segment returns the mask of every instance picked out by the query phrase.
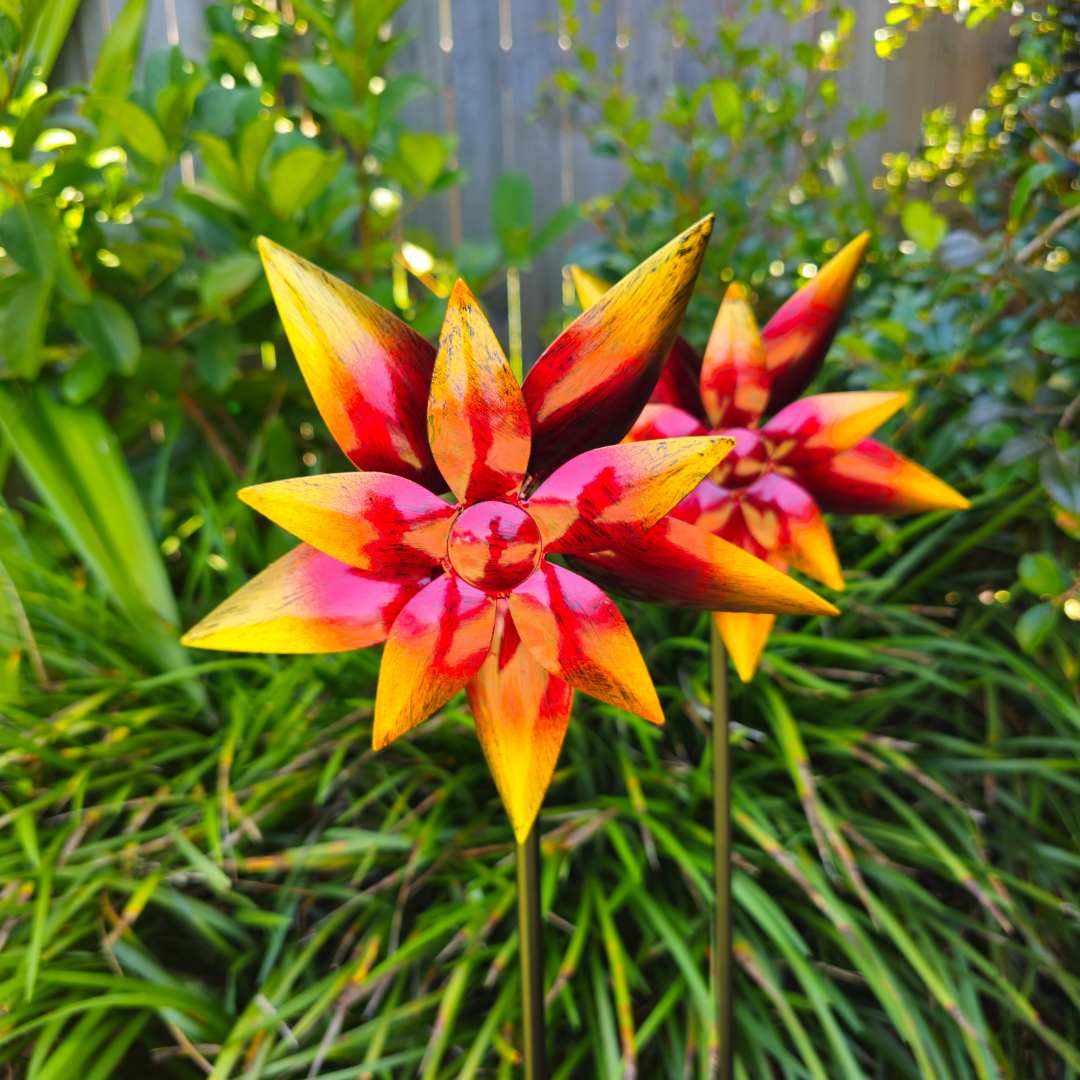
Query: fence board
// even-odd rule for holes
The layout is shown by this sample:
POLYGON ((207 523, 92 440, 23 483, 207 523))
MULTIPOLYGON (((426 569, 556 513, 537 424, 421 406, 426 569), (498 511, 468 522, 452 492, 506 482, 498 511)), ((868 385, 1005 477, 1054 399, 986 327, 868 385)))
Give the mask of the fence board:
MULTIPOLYGON (((395 60, 398 70, 420 72, 436 86, 436 94, 408 105, 404 119, 413 128, 458 134, 458 163, 469 175, 463 186, 425 202, 410 215, 408 225, 444 247, 491 237, 491 198, 501 170, 514 168, 530 176, 536 192, 536 221, 543 221, 565 201, 586 199, 618 185, 618 164, 591 154, 586 142, 557 111, 537 115, 539 89, 569 56, 568 26, 560 20, 560 0, 407 0, 394 25, 412 35, 395 60)), ((1009 51, 1007 28, 1002 22, 973 32, 938 18, 932 31, 915 35, 896 59, 885 64, 874 55, 873 33, 887 10, 883 0, 853 0, 858 13, 852 57, 838 79, 845 100, 855 107, 884 108, 889 115, 885 128, 864 140, 857 160, 866 179, 877 171, 881 152, 914 144, 923 110, 950 101, 961 112, 971 108, 1009 51)), ((575 0, 575 12, 602 66, 623 59, 625 84, 644 112, 655 113, 672 84, 691 86, 701 77, 687 50, 674 40, 665 19, 675 10, 684 15, 704 42, 710 40, 716 19, 746 11, 735 0, 614 0, 575 0)), ((542 325, 561 301, 561 267, 572 245, 588 234, 579 230, 541 256, 521 280, 525 361, 536 355, 542 325)), ((82 81, 92 69, 100 41, 124 0, 85 0, 59 60, 56 77, 65 82, 82 81)), ((204 0, 150 0, 146 51, 176 43, 193 56, 205 51, 204 0)), ((811 40, 827 24, 819 17, 794 24, 766 12, 756 18, 750 39, 775 44, 811 40)), ((506 298, 501 286, 484 298, 499 331, 505 334, 506 298)))

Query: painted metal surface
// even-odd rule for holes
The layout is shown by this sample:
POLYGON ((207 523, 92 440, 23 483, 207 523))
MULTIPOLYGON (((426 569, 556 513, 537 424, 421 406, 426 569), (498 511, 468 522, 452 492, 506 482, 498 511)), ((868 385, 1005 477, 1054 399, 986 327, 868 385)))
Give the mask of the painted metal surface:
MULTIPOLYGON (((648 441, 679 436, 728 435, 735 444, 711 475, 672 512, 672 518, 697 526, 784 570, 790 566, 838 591, 845 586, 840 564, 822 511, 895 514, 967 507, 967 500, 942 480, 868 436, 908 402, 906 393, 867 391, 800 395, 819 370, 839 325, 869 238, 865 233, 848 244, 784 304, 760 332, 744 288, 732 283, 719 309, 700 368, 698 409, 681 409, 667 392, 654 396, 635 424, 629 438, 648 441)), ((714 619, 738 673, 745 682, 752 678, 775 619, 770 611, 733 610, 725 603, 714 619)), ((638 566, 623 553, 594 556, 610 587, 624 590, 664 567, 638 566)), ((602 296, 602 283, 590 276, 573 274, 582 305, 602 296)), ((682 374, 688 369, 685 357, 673 355, 667 363, 682 374)), ((686 557, 672 551, 671 559, 682 568, 686 557)))
POLYGON ((719 465, 736 440, 716 435, 620 443, 656 383, 697 272, 711 223, 706 220, 675 239, 630 274, 553 343, 520 386, 482 310, 463 282, 451 294, 437 352, 373 302, 273 243, 259 246, 298 361, 333 435, 362 471, 273 482, 244 489, 240 498, 303 541, 299 547, 248 584, 184 636, 186 644, 206 648, 304 652, 357 647, 386 639, 374 709, 373 742, 377 750, 408 732, 462 689, 468 689, 479 737, 519 841, 529 833, 558 757, 575 688, 659 724, 664 717, 648 670, 622 614, 602 590, 582 575, 548 561, 548 555, 597 556, 583 571, 606 575, 605 558, 644 562, 637 585, 645 596, 680 601, 665 586, 674 554, 685 594, 702 593, 713 607, 830 612, 831 606, 777 570, 691 524, 664 517, 719 465))

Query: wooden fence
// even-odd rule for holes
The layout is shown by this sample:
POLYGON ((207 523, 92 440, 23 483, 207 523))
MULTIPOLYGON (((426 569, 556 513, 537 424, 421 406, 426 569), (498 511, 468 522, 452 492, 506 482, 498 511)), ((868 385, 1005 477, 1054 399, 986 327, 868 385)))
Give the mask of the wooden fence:
MULTIPOLYGON (((615 163, 595 156, 563 117, 536 117, 538 88, 568 60, 571 43, 558 0, 408 0, 394 23, 412 36, 397 60, 402 70, 417 70, 440 88, 440 94, 412 104, 407 118, 419 129, 457 133, 459 162, 469 179, 421 209, 421 222, 444 244, 490 236, 490 194, 501 170, 518 169, 533 179, 537 220, 543 220, 564 203, 610 190, 619 177, 615 163)), ((950 102, 961 110, 971 108, 1008 54, 1007 27, 1002 23, 972 32, 941 18, 913 38, 894 61, 882 62, 873 51, 873 32, 882 24, 889 5, 882 0, 850 0, 857 13, 853 60, 838 79, 845 100, 888 111, 888 123, 864 142, 860 163, 867 177, 874 175, 882 152, 911 147, 918 135, 921 116, 929 108, 950 102)), ((744 5, 733 0, 605 0, 596 9, 586 0, 576 1, 602 62, 620 52, 625 60, 627 85, 647 109, 655 108, 669 87, 696 77, 683 48, 666 27, 666 16, 678 9, 700 33, 744 5)), ((572 237, 548 250, 521 280, 526 363, 534 353, 541 321, 560 303, 562 269, 572 237)), ((205 50, 204 0, 152 0, 146 46, 177 44, 194 56, 205 50)), ((124 0, 85 0, 56 72, 59 80, 80 79, 92 68, 99 41, 124 0)), ((767 14, 754 23, 761 40, 789 43, 814 39, 825 24, 823 15, 794 24, 767 14)), ((500 315, 501 297, 492 296, 493 315, 500 315)))

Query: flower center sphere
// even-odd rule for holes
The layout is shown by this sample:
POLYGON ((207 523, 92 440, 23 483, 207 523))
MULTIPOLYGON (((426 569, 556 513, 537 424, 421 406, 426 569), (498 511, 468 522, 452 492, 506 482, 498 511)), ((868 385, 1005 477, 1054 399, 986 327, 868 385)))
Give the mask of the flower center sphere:
POLYGON ((735 438, 735 445, 731 451, 714 470, 713 479, 722 486, 729 488, 739 488, 748 486, 770 469, 770 448, 764 437, 758 431, 744 428, 723 429, 717 433, 735 438))
POLYGON ((510 503, 492 500, 477 503, 463 509, 454 522, 448 539, 448 557, 453 570, 468 583, 489 593, 496 594, 509 592, 527 578, 538 565, 542 549, 540 532, 534 520, 521 508, 510 503))

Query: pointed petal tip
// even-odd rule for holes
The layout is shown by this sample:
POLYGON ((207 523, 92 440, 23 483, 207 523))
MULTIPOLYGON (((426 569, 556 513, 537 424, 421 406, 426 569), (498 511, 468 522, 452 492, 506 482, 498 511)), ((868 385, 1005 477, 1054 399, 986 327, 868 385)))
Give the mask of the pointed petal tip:
POLYGON ((861 256, 869 244, 871 239, 871 232, 865 229, 845 246, 861 256))
POLYGON ((786 585, 783 608, 778 603, 773 610, 781 610, 786 613, 808 616, 837 616, 841 614, 840 609, 813 590, 786 574, 782 574, 786 585))
POLYGON ((748 685, 755 677, 764 647, 758 648, 753 644, 744 645, 729 640, 724 643, 739 681, 748 685))
POLYGON ((871 402, 872 414, 876 421, 875 427, 879 426, 885 422, 910 403, 912 396, 911 392, 906 390, 899 391, 884 391, 876 393, 877 403, 871 402))
POLYGON ((274 494, 281 491, 277 484, 288 483, 287 481, 269 482, 259 484, 249 485, 239 489, 236 494, 237 498, 246 505, 263 515, 269 517, 267 510, 268 506, 272 507, 275 501, 274 494))
POLYGON ((830 573, 827 577, 823 579, 823 583, 829 588, 836 592, 843 592, 846 588, 846 583, 841 572, 837 571, 836 573, 830 573))
POLYGON ((649 674, 647 686, 642 686, 635 707, 622 706, 657 727, 665 726, 666 720, 660 700, 653 681, 649 674))
POLYGON ((210 619, 204 619, 184 633, 179 640, 180 645, 185 648, 219 652, 241 652, 248 651, 241 642, 217 639, 218 629, 213 623, 205 625, 210 619))
POLYGON ((922 512, 943 511, 963 511, 971 508, 973 502, 953 487, 933 474, 929 474, 929 479, 923 483, 921 493, 921 504, 919 508, 922 512))
POLYGON ((448 311, 450 307, 459 308, 464 305, 470 303, 475 303, 475 296, 464 279, 459 276, 454 283, 449 296, 448 305, 448 311))
POLYGON ((608 283, 597 275, 575 264, 570 264, 567 269, 579 304, 583 311, 587 309, 597 302, 610 287, 608 283))
POLYGON ((863 231, 843 247, 822 266, 817 275, 806 284, 815 285, 817 290, 829 295, 838 308, 844 304, 858 268, 862 261, 871 238, 870 231, 863 231))
POLYGON ((745 650, 729 648, 728 652, 738 678, 744 684, 751 683, 756 673, 760 656, 749 656, 745 650))
POLYGON ((710 213, 686 229, 671 242, 669 246, 681 247, 688 246, 703 251, 711 236, 715 221, 715 214, 710 213))
POLYGON ((709 456, 714 467, 721 461, 729 454, 736 444, 736 440, 730 436, 709 436, 710 452, 709 456))
POLYGON ((256 247, 265 271, 269 272, 274 269, 278 269, 284 264, 301 262, 301 257, 264 235, 260 235, 255 239, 256 247))
POLYGON ((699 233, 703 233, 703 239, 707 239, 710 236, 715 224, 715 213, 710 212, 687 229, 684 235, 699 233))
POLYGON ((729 651, 737 676, 742 684, 747 684, 751 682, 756 672, 757 666, 756 662, 750 664, 742 657, 729 651))
POLYGON ((723 612, 715 612, 712 617, 714 625, 722 640, 738 677, 744 684, 752 681, 755 675, 775 622, 775 615, 723 612))
POLYGON ((180 643, 184 648, 206 649, 218 651, 232 651, 232 645, 228 643, 224 645, 216 644, 212 640, 217 629, 212 613, 200 620, 180 636, 180 643))
POLYGON ((734 281, 729 284, 722 301, 723 303, 734 302, 746 302, 748 299, 748 294, 746 289, 740 282, 734 281))
POLYGON ((279 247, 278 245, 267 236, 260 234, 255 239, 257 249, 264 258, 272 256, 279 247))

